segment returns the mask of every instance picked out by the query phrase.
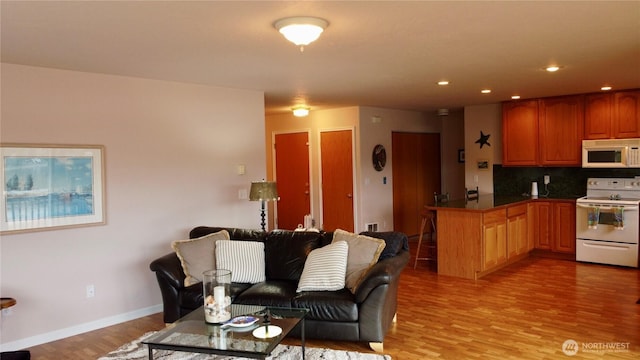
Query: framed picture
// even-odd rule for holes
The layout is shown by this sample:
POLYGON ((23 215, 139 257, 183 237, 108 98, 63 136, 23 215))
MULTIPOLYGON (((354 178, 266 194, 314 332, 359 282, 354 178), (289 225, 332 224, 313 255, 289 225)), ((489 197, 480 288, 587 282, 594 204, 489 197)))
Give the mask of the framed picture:
POLYGON ((477 162, 477 166, 478 170, 489 170, 489 161, 487 160, 478 160, 477 162))
POLYGON ((0 177, 3 187, 0 214, 0 233, 6 233, 54 229, 65 227, 105 224, 104 179, 104 146, 0 144, 1 169, 0 177))
POLYGON ((465 161, 465 150, 463 149, 458 149, 458 162, 460 163, 464 163, 465 161))

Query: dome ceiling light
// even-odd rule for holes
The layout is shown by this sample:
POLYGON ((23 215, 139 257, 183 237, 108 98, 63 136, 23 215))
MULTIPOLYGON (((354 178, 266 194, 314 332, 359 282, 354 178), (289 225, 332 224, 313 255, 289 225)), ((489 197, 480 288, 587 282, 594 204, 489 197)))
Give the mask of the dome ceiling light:
POLYGON ((318 39, 321 34, 329 24, 326 20, 314 17, 290 17, 278 20, 274 23, 274 27, 288 40, 300 47, 301 52, 304 51, 304 46, 308 45, 312 42, 318 39))
POLYGON ((294 116, 299 117, 304 117, 308 116, 310 109, 308 106, 300 105, 299 105, 292 108, 293 114, 294 116))

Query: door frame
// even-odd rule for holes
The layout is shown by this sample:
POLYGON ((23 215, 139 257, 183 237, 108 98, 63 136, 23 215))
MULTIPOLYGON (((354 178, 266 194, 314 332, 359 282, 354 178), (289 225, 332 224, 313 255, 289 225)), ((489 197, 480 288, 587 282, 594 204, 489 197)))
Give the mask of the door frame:
POLYGON ((351 131, 352 151, 352 186, 352 193, 353 199, 352 204, 352 209, 354 224, 354 232, 359 233, 359 215, 356 209, 358 208, 359 200, 359 195, 356 189, 359 189, 358 184, 357 170, 359 163, 356 156, 357 151, 355 126, 346 126, 344 127, 319 128, 317 133, 318 155, 318 180, 320 184, 318 188, 319 214, 318 213, 319 225, 323 225, 324 221, 323 217, 324 211, 323 197, 322 176, 322 162, 321 143, 322 133, 329 132, 343 131, 347 130, 351 131))
MULTIPOLYGON (((305 129, 278 131, 273 131, 271 135, 271 145, 272 167, 273 181, 277 182, 276 145, 276 135, 306 133, 307 135, 307 142, 309 162, 308 160, 309 167, 308 169, 309 175, 309 185, 310 209, 311 217, 314 218, 313 214, 314 204, 314 193, 315 189, 314 182, 312 160, 312 152, 311 131, 310 127, 305 129)), ((273 214, 274 228, 278 229, 278 220, 277 207, 274 203, 273 208, 273 214)))

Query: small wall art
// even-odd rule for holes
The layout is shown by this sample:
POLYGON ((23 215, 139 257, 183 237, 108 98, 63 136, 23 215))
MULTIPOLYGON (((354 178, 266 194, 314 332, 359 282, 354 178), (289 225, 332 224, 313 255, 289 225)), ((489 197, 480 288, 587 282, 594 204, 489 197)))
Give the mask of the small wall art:
POLYGON ((478 170, 489 170, 489 161, 487 160, 478 160, 477 162, 477 166, 478 170))

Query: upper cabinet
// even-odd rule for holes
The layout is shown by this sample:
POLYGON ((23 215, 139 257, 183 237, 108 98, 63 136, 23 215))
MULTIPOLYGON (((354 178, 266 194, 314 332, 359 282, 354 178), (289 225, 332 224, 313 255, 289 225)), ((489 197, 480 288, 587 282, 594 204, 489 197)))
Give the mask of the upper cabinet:
POLYGON ((640 90, 632 90, 603 94, 591 94, 585 96, 585 139, 633 138, 640 137, 640 90))
POLYGON ((538 164, 538 100, 527 100, 525 101, 515 101, 503 103, 503 165, 534 166, 538 164))
POLYGON ((546 98, 539 101, 539 155, 540 165, 553 166, 559 165, 566 166, 581 165, 583 131, 584 117, 584 96, 569 96, 553 98, 546 98))
POLYGON ((516 101, 503 103, 503 165, 520 166, 581 166, 581 142, 583 137, 584 111, 584 96, 565 96, 567 97, 548 98, 537 100, 516 101))

